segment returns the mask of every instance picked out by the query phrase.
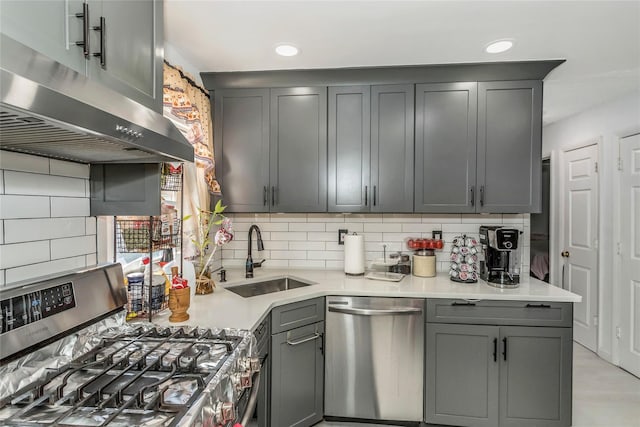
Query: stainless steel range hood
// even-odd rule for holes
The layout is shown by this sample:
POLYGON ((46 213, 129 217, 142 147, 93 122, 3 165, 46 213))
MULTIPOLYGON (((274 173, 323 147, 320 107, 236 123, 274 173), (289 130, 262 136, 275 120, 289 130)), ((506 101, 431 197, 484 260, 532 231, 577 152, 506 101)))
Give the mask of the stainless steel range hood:
POLYGON ((160 114, 120 94, 110 90, 90 80, 85 76, 27 47, 3 34, 0 34, 0 89, 1 93, 0 116, 0 149, 86 163, 122 163, 126 162, 147 163, 169 161, 194 161, 193 148, 171 121, 160 114))

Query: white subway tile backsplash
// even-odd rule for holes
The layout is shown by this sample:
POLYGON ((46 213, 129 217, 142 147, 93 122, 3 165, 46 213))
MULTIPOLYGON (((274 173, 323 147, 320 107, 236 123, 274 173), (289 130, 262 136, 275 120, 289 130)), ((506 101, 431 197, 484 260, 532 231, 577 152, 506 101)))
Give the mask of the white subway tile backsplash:
POLYGON ((75 218, 55 218, 27 219, 5 220, 5 243, 14 243, 50 239, 80 236, 85 235, 86 225, 85 217, 77 217, 75 218))
POLYGON ((91 254, 86 255, 86 266, 92 266, 97 264, 97 254, 95 253, 91 254))
POLYGON ((271 251, 271 259, 290 259, 288 260, 297 259, 307 259, 307 251, 271 251))
POLYGON ((283 222, 287 223, 300 222, 307 222, 307 218, 306 214, 286 214, 272 213, 270 216, 270 222, 283 222))
POLYGON ((4 220, 1 220, 0 218, 0 245, 3 244, 4 244, 4 220))
POLYGON ((49 249, 49 241, 40 241, 25 243, 12 244, 4 245, 0 245, 0 268, 6 269, 23 265, 38 263, 50 260, 49 249))
MULTIPOLYGON (((294 222, 289 224, 288 225, 289 231, 302 231, 321 232, 325 232, 325 223, 298 223, 294 222)), ((283 223, 278 223, 276 224, 280 225, 283 223)), ((336 224, 335 222, 331 224, 336 224)), ((288 224, 283 224, 286 225, 288 224)))
POLYGON ((6 282, 5 279, 5 271, 4 269, 0 269, 0 286, 4 286, 6 282))
POLYGON ((269 222, 269 213, 257 214, 253 214, 237 213, 235 214, 231 214, 225 215, 233 220, 234 224, 244 222, 252 223, 261 222, 269 222))
POLYGON ((5 170, 4 178, 5 184, 5 194, 37 195, 48 196, 79 197, 86 197, 85 179, 64 177, 5 170))
POLYGON ((402 232, 402 224, 398 223, 365 223, 363 232, 402 232))
POLYGON ((345 214, 345 222, 357 223, 360 222, 382 222, 382 214, 345 214))
POLYGON ((84 164, 53 159, 50 159, 50 174, 55 175, 80 178, 89 179, 90 175, 90 167, 88 164, 84 164))
POLYGON ((289 260, 289 268, 301 268, 320 269, 324 269, 326 265, 325 261, 319 260, 289 260))
POLYGON ((34 156, 20 153, 5 151, 0 151, 0 169, 6 170, 28 172, 43 174, 49 174, 49 159, 42 157, 34 156))
MULTIPOLYGON (((289 241, 288 244, 288 250, 298 251, 315 250, 321 250, 319 251, 325 250, 325 246, 328 242, 327 243, 320 241, 289 241)), ((281 241, 276 243, 282 243, 281 241)), ((275 243, 277 242, 272 242, 275 243)))
MULTIPOLYGON (((383 245, 386 245, 386 254, 401 251, 408 253, 405 240, 416 237, 430 238, 432 230, 442 230, 445 246, 442 251, 436 252, 438 271, 445 272, 449 269, 449 254, 453 238, 462 234, 477 238, 480 225, 505 223, 528 232, 529 220, 525 215, 426 214, 288 214, 284 215, 272 214, 265 218, 263 214, 254 215, 236 214, 230 216, 234 219, 235 231, 245 235, 251 223, 257 223, 264 232, 263 237, 267 254, 265 268, 323 268, 340 270, 344 268, 344 246, 337 243, 339 229, 345 229, 363 235, 365 239, 365 256, 368 263, 383 256, 383 245), (238 215, 246 221, 237 222, 234 217, 238 215)), ((243 266, 246 255, 246 236, 233 241, 223 248, 222 255, 225 266, 243 266)), ((523 247, 523 270, 528 269, 528 259, 523 247)))
POLYGON ((0 194, 4 194, 4 170, 0 170, 0 194))
POLYGON ((78 216, 88 217, 90 213, 90 199, 85 197, 81 198, 67 197, 51 197, 51 217, 80 217, 78 216))
POLYGON ((326 242, 337 241, 337 234, 332 232, 308 232, 308 240, 311 241, 322 241, 326 242))
POLYGON ((30 218, 43 218, 50 217, 50 201, 49 197, 43 196, 2 195, 0 195, 0 218, 5 219, 30 218))
POLYGON ((65 271, 78 269, 86 267, 86 255, 58 260, 12 268, 6 270, 6 282, 11 283, 65 271))
POLYGON ((97 222, 96 217, 87 217, 86 220, 85 234, 89 235, 93 235, 97 234, 97 222))
POLYGON ((422 223, 438 223, 443 224, 448 223, 457 224, 461 223, 461 214, 422 214, 422 223))
POLYGON ((383 222, 400 223, 420 223, 422 220, 422 214, 383 214, 383 222))
POLYGON ((82 255, 94 252, 96 247, 96 235, 91 235, 89 236, 82 236, 69 238, 55 239, 51 240, 51 259, 59 259, 82 255))
POLYGON ((300 241, 307 240, 307 232, 274 232, 270 234, 272 240, 289 240, 287 241, 295 240, 300 241))
POLYGON ((307 251, 307 259, 324 260, 339 260, 344 259, 344 255, 342 252, 332 251, 307 251))

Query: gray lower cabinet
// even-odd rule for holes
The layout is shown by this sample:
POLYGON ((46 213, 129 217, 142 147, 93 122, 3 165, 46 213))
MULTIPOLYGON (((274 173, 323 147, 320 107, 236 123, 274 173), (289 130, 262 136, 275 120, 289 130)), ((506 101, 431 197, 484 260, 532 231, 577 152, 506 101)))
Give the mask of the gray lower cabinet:
POLYGON ((270 102, 270 188, 271 202, 270 211, 275 212, 325 212, 327 208, 327 87, 298 87, 290 88, 271 89, 270 102))
POLYGON ((416 85, 416 125, 415 148, 415 190, 414 203, 416 212, 443 213, 471 213, 476 211, 476 133, 477 111, 477 83, 473 82, 458 83, 426 84, 416 85))
POLYGON ((322 321, 279 333, 272 336, 270 357, 271 357, 271 427, 297 427, 312 426, 323 419, 324 373, 324 352, 323 348, 324 326, 324 321, 322 321))
POLYGON ((431 423, 458 426, 539 426, 567 427, 571 425, 572 341, 571 328, 442 324, 428 323, 426 330, 426 384, 425 421, 431 423))
POLYGON ((328 150, 329 155, 328 168, 328 211, 333 212, 413 212, 413 167, 414 89, 412 84, 403 85, 355 86, 329 87, 328 150))
POLYGON ((478 82, 477 184, 479 201, 476 211, 486 213, 501 213, 540 212, 541 206, 542 85, 542 81, 521 81, 491 82, 478 82))

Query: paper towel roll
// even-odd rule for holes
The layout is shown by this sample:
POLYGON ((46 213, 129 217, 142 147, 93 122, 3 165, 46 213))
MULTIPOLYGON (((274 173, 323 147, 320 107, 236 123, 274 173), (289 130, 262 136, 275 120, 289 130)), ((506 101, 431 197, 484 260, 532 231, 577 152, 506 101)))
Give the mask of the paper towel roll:
POLYGON ((349 234, 344 236, 344 253, 345 257, 344 261, 345 271, 346 275, 363 275, 365 271, 364 235, 349 234))

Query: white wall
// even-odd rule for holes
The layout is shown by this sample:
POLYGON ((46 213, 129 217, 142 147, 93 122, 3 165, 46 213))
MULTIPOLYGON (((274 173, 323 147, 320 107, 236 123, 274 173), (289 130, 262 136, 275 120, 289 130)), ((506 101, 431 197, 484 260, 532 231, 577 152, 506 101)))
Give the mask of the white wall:
POLYGON ((96 219, 90 215, 89 165, 62 161, 4 151, 0 151, 0 287, 31 278, 94 265, 96 261, 96 219))
POLYGON ((551 193, 551 211, 552 255, 551 284, 561 284, 559 252, 562 238, 557 231, 563 218, 560 218, 561 195, 558 186, 553 184, 560 181, 562 171, 557 163, 563 151, 594 142, 599 143, 599 182, 600 188, 599 215, 599 318, 598 351, 600 356, 615 363, 614 320, 615 289, 618 284, 613 283, 616 237, 614 233, 617 216, 614 207, 617 201, 616 191, 619 181, 617 168, 618 156, 618 142, 620 138, 640 131, 640 93, 637 92, 543 127, 543 157, 550 156, 552 160, 551 193))
POLYGON ((169 43, 165 41, 165 53, 164 57, 167 62, 174 66, 180 67, 185 72, 191 75, 195 80, 197 84, 203 86, 203 84, 200 75, 200 71, 192 64, 183 57, 182 54, 169 43))
POLYGON ((461 214, 260 214, 229 214, 234 223, 234 240, 222 248, 222 262, 225 267, 243 266, 247 257, 248 231, 251 224, 257 224, 261 230, 265 248, 264 252, 256 252, 255 235, 252 256, 255 262, 265 258, 264 268, 312 268, 340 270, 344 268, 344 246, 337 244, 338 229, 344 229, 364 235, 366 258, 368 262, 383 256, 383 244, 387 245, 387 254, 399 251, 409 252, 406 246, 406 240, 411 237, 431 238, 431 230, 442 230, 445 243, 443 250, 436 252, 438 272, 449 272, 451 242, 456 235, 465 234, 478 238, 479 225, 503 224, 523 230, 522 271, 528 274, 529 268, 529 247, 530 223, 529 214, 493 214, 489 215, 461 214))

